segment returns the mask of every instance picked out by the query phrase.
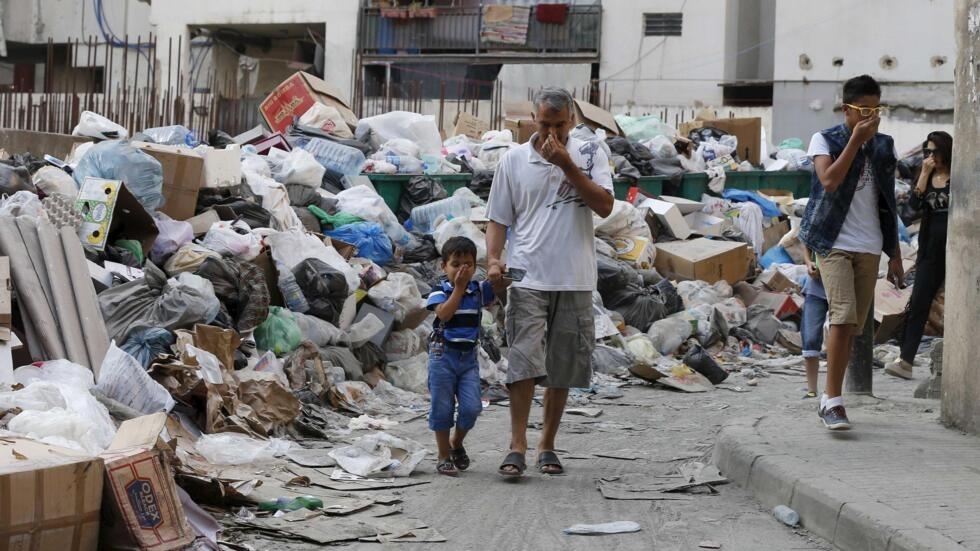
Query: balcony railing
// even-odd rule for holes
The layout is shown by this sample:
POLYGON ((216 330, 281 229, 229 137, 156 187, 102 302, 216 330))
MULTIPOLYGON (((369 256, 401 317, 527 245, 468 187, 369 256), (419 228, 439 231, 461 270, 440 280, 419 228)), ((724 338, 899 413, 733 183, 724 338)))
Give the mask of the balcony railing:
POLYGON ((570 5, 564 23, 544 23, 537 20, 534 6, 529 17, 526 41, 522 44, 505 44, 481 41, 481 30, 483 26, 483 10, 478 7, 448 7, 424 8, 414 13, 406 11, 395 17, 379 8, 366 7, 362 9, 359 42, 361 55, 391 57, 446 54, 466 55, 549 54, 571 54, 586 57, 599 55, 602 5, 570 5))

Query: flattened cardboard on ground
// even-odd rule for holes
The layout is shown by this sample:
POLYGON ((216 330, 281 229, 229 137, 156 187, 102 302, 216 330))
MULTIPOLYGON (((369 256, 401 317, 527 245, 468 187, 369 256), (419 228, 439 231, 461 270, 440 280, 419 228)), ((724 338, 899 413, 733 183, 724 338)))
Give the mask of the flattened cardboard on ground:
POLYGON ((187 522, 174 481, 170 465, 165 455, 155 446, 166 423, 167 417, 163 412, 124 421, 108 450, 101 455, 105 462, 105 485, 103 497, 103 528, 100 538, 100 548, 134 548, 143 551, 165 551, 182 549, 194 541, 195 535, 187 522))
POLYGON ((691 231, 679 208, 673 203, 648 198, 634 205, 639 209, 647 209, 656 216, 658 220, 670 233, 674 237, 678 239, 686 239, 691 235, 691 231))
POLYGON ((657 244, 658 250, 655 261, 655 268, 666 277, 683 280, 701 280, 711 284, 723 279, 733 285, 745 279, 753 253, 746 243, 697 238, 689 241, 679 241, 657 244))
POLYGON ((103 480, 103 460, 80 452, 26 439, 5 437, 0 440, 0 498, 4 501, 0 511, 0 549, 23 550, 39 549, 94 551, 98 548, 103 480))
POLYGON ((199 192, 204 183, 204 159, 191 149, 132 141, 132 145, 153 157, 162 164, 163 174, 163 193, 166 203, 158 210, 176 220, 185 220, 194 216, 199 192))
POLYGON ((681 124, 679 130, 682 136, 688 136, 691 130, 704 127, 713 127, 735 136, 737 140, 737 154, 740 159, 747 160, 754 166, 759 166, 761 161, 760 150, 761 132, 762 128, 761 119, 757 117, 747 118, 729 118, 715 119, 706 111, 702 111, 695 120, 681 124))
POLYGON ((876 281, 874 304, 874 318, 878 325, 876 331, 874 340, 875 344, 886 342, 902 324, 905 314, 905 310, 912 292, 911 286, 899 290, 885 278, 876 281))
POLYGON ((478 140, 490 129, 490 124, 465 111, 462 111, 457 114, 453 135, 464 135, 473 139, 478 140))
POLYGON ((292 122, 294 117, 302 115, 315 103, 319 103, 336 108, 352 130, 357 126, 358 118, 342 98, 343 94, 341 90, 323 80, 305 72, 297 72, 274 89, 259 106, 260 111, 269 128, 274 132, 284 132, 292 122))
POLYGON ((64 160, 78 143, 92 142, 92 138, 74 136, 63 134, 38 132, 12 129, 0 129, 0 148, 11 154, 30 153, 36 157, 40 158, 47 154, 64 160))

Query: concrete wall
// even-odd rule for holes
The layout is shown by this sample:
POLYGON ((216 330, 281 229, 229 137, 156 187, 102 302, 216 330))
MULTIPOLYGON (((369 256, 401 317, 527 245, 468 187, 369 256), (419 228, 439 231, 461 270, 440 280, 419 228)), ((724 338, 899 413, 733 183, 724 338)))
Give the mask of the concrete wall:
POLYGON ((980 158, 975 153, 980 143, 980 123, 976 109, 980 96, 980 71, 974 61, 980 57, 980 0, 956 0, 956 36, 959 53, 957 63, 959 77, 956 84, 955 136, 953 153, 952 182, 962 191, 957 193, 953 202, 948 234, 945 327, 942 386, 942 420, 965 431, 980 433, 980 372, 977 367, 976 332, 980 324, 980 267, 976 260, 980 255, 980 204, 980 196, 973 184, 980 169, 980 158))
MULTIPOLYGON (((196 0, 168 0, 153 3, 150 21, 156 28, 161 41, 182 36, 188 40, 188 26, 205 25, 213 26, 232 25, 267 25, 300 24, 321 25, 326 40, 325 49, 325 73, 330 81, 344 92, 348 101, 352 92, 358 9, 358 0, 331 0, 327 2, 311 2, 307 0, 278 0, 271 2, 264 0, 211 0, 207 3, 196 0)), ((167 59, 157 57, 161 71, 166 71, 167 59)), ((186 58, 182 66, 187 67, 186 58)))
POLYGON ((716 84, 725 79, 726 62, 734 66, 734 52, 726 47, 726 16, 728 3, 724 0, 701 0, 689 2, 682 0, 623 0, 604 3, 601 46, 600 78, 607 83, 614 102, 628 106, 633 103, 642 105, 687 104, 721 105, 722 89, 716 84), (683 35, 679 37, 643 37, 643 13, 676 12, 684 12, 683 35))
MULTIPOLYGON (((92 0, 4 0, 3 21, 4 34, 8 41, 32 43, 45 43, 50 36, 55 42, 64 42, 70 39, 84 39, 89 36, 100 37, 100 29, 97 25, 92 0)), ((133 42, 138 33, 145 37, 151 32, 149 17, 151 8, 148 4, 134 0, 103 0, 105 17, 112 30, 121 38, 129 33, 133 42)))

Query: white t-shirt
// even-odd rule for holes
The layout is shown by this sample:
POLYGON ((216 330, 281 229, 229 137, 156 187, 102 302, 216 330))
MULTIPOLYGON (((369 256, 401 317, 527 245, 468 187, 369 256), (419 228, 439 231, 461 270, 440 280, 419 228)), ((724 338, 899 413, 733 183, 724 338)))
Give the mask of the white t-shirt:
MULTIPOLYGON (((882 253, 883 239, 879 218, 878 203, 879 193, 871 163, 865 160, 855 193, 838 236, 832 248, 853 252, 877 254, 882 253)), ((830 155, 829 145, 821 133, 817 132, 812 137, 807 154, 812 160, 821 155, 830 155)), ((860 161, 860 155, 855 161, 860 161)))
MULTIPOLYGON (((595 289, 596 277, 593 212, 582 200, 561 169, 545 160, 532 146, 537 136, 532 136, 530 141, 506 152, 495 173, 487 206, 487 218, 509 228, 506 266, 527 270, 524 279, 513 286, 543 291, 590 291, 595 289)), ((592 181, 612 193, 613 187, 607 156, 598 144, 569 137, 566 147, 572 159, 592 181)))

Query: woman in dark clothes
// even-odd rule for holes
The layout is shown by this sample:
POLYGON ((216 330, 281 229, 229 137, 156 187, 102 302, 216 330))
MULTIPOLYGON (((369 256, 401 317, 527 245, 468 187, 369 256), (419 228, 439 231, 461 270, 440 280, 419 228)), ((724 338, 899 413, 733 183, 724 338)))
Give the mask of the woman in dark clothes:
POLYGON ((921 340, 933 301, 945 278, 947 225, 950 202, 950 174, 952 138, 947 132, 936 131, 930 133, 923 145, 923 163, 917 183, 911 194, 910 201, 912 207, 923 211, 916 265, 914 285, 907 310, 906 324, 902 340, 900 358, 886 366, 885 373, 910 380, 913 375, 912 365, 921 340))

